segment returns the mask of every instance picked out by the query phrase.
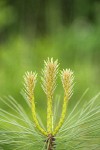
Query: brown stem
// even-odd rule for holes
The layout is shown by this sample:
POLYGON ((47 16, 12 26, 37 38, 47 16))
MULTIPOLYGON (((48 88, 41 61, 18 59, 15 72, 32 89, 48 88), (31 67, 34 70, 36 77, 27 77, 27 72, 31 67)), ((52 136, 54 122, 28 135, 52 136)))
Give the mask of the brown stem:
POLYGON ((49 150, 54 150, 55 144, 55 139, 53 135, 49 134, 47 139, 46 142, 46 149, 49 150))

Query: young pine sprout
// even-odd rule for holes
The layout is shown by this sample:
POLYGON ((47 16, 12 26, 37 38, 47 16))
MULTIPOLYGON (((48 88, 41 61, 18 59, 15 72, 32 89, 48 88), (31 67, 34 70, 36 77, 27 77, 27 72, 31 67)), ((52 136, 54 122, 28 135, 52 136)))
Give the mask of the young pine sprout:
POLYGON ((88 149, 95 150, 99 150, 100 146, 99 144, 100 142, 100 106, 98 100, 99 94, 97 95, 89 101, 85 101, 85 105, 81 104, 81 103, 87 91, 86 91, 81 98, 70 112, 66 115, 69 100, 71 97, 73 92, 74 78, 74 72, 69 69, 63 69, 60 73, 61 80, 64 97, 61 101, 62 105, 58 108, 58 102, 54 104, 54 92, 56 88, 56 81, 58 74, 58 69, 59 65, 58 60, 53 61, 53 58, 49 59, 48 57, 47 61, 44 61, 44 68, 42 71, 42 78, 41 76, 43 92, 45 92, 47 100, 47 109, 45 113, 47 113, 47 124, 46 128, 42 126, 42 124, 40 121, 36 110, 35 90, 37 78, 37 74, 34 72, 26 72, 24 76, 24 95, 25 100, 29 102, 30 105, 27 105, 28 113, 25 107, 18 103, 15 99, 10 96, 0 100, 5 106, 9 108, 10 112, 0 108, 0 150, 2 149, 7 150, 5 149, 12 150, 68 150, 90 150, 88 149), (60 107, 61 111, 61 115, 55 127, 55 123, 54 119, 55 115, 54 110, 56 110, 57 115, 60 107), (32 116, 31 118, 30 113, 32 116))
POLYGON ((41 76, 42 82, 42 87, 47 97, 47 134, 49 137, 52 133, 53 129, 53 110, 52 106, 53 94, 56 87, 56 81, 58 70, 58 60, 54 61, 53 62, 53 58, 49 59, 49 57, 47 61, 44 61, 44 69, 42 71, 42 78, 41 76))
POLYGON ((63 103, 62 112, 59 123, 58 124, 56 128, 54 129, 53 134, 54 135, 58 132, 64 122, 65 117, 68 103, 68 101, 70 98, 72 94, 73 82, 74 76, 73 78, 73 73, 70 69, 66 69, 66 70, 61 71, 61 79, 64 91, 64 99, 63 103))
POLYGON ((43 130, 39 124, 36 114, 35 106, 34 95, 34 90, 36 82, 37 74, 33 72, 27 72, 24 77, 24 79, 25 85, 24 83, 25 92, 27 96, 27 97, 29 100, 31 104, 32 113, 33 119, 37 129, 45 135, 47 135, 47 133, 43 130))

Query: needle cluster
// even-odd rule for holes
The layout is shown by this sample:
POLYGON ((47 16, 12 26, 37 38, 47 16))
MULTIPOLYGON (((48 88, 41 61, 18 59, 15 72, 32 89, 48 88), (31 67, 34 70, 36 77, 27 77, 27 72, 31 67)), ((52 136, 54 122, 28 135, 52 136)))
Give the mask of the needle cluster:
POLYGON ((65 149, 72 150, 77 150, 77 149, 81 150, 85 149, 86 150, 92 149, 99 150, 100 148, 100 110, 100 104, 96 101, 100 94, 99 94, 89 101, 84 105, 80 103, 86 93, 86 91, 81 98, 70 112, 66 115, 69 100, 73 92, 73 88, 74 74, 70 69, 63 69, 60 74, 63 89, 64 93, 64 97, 62 103, 62 108, 55 103, 55 107, 53 101, 53 96, 56 86, 56 80, 58 73, 58 60, 54 61, 53 58, 49 59, 48 57, 47 61, 44 61, 44 68, 42 71, 42 87, 46 95, 47 99, 47 126, 43 127, 40 121, 36 111, 34 91, 35 89, 37 78, 37 74, 34 72, 26 72, 24 76, 24 93, 26 97, 25 101, 26 99, 31 104, 27 106, 29 110, 28 114, 25 108, 18 103, 15 99, 10 96, 0 100, 3 104, 11 110, 11 113, 1 108, 0 109, 0 149, 19 150, 28 150, 26 149, 33 150, 55 150, 53 149, 62 150, 67 150, 65 149), (59 106, 61 110, 61 114, 58 122, 54 123, 55 114, 53 110, 56 110, 57 115, 59 111, 59 106), (33 118, 31 120, 29 114, 31 113, 33 118))

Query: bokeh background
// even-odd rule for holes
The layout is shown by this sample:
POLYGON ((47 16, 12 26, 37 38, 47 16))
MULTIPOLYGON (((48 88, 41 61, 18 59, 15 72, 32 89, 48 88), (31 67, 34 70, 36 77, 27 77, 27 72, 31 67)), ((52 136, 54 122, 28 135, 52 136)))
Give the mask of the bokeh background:
MULTIPOLYGON (((70 107, 74 105, 88 87, 89 90, 85 97, 86 101, 96 94, 100 91, 100 0, 0 0, 0 97, 3 97, 5 95, 11 95, 17 100, 24 105, 23 99, 20 92, 23 87, 23 76, 26 71, 34 71, 38 72, 38 83, 35 91, 36 99, 37 103, 36 104, 38 110, 43 112, 46 102, 46 98, 41 88, 40 84, 40 80, 41 70, 43 67, 43 61, 48 57, 52 57, 59 60, 60 64, 60 69, 65 68, 70 68, 74 71, 75 79, 74 94, 70 102, 70 107)), ((58 82, 59 84, 54 96, 59 95, 63 95, 61 83, 58 76, 58 82)))

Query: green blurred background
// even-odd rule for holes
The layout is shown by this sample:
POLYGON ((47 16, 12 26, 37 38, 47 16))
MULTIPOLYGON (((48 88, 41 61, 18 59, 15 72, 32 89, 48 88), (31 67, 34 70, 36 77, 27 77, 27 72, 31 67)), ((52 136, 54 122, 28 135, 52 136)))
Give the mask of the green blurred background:
MULTIPOLYGON (((22 97, 20 94, 20 92, 23 87, 23 76, 26 71, 34 71, 38 72, 38 77, 41 73, 41 69, 43 68, 43 60, 48 57, 52 57, 59 60, 60 64, 60 69, 65 68, 70 68, 74 71, 75 79, 74 94, 70 102, 70 106, 73 106, 87 88, 89 88, 89 91, 85 97, 85 101, 89 99, 100 91, 100 28, 100 0, 0 0, 0 96, 2 97, 5 95, 11 95, 20 102, 22 102, 22 97)), ((46 98, 40 86, 40 78, 39 76, 37 87, 35 91, 36 98, 37 104, 37 108, 41 111, 45 106, 46 98)), ((58 76, 58 82, 59 84, 54 96, 61 94, 62 96, 63 94, 61 83, 58 76)))

